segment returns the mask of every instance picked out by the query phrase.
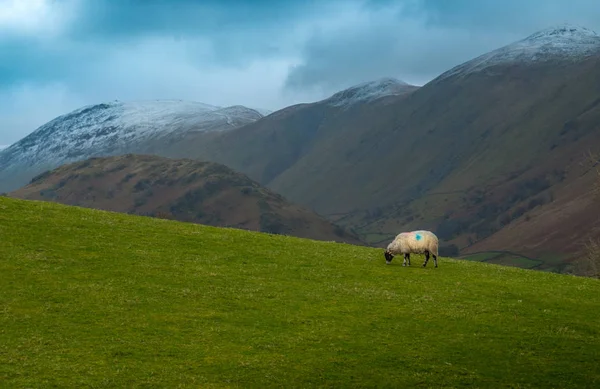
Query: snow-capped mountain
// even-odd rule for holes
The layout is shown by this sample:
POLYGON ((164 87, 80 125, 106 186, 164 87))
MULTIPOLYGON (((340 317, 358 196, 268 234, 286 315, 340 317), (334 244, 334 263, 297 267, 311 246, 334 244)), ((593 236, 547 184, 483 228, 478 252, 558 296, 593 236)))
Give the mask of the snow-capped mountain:
POLYGON ((594 31, 584 27, 568 24, 563 24, 539 31, 523 39, 477 57, 453 68, 439 76, 434 82, 453 76, 462 76, 481 71, 492 66, 519 63, 534 63, 550 61, 559 59, 577 61, 591 56, 600 54, 600 36, 594 31))
POLYGON ((0 145, 0 151, 9 147, 9 145, 0 145))
MULTIPOLYGON (((264 116, 255 110, 241 106, 221 107, 195 102, 175 100, 146 101, 123 102, 117 101, 86 106, 56 118, 42 126, 26 137, 0 152, 0 192, 7 191, 5 182, 11 182, 24 171, 28 171, 27 180, 39 172, 57 167, 65 163, 89 158, 95 156, 105 156, 129 153, 159 153, 161 143, 175 141, 189 132, 225 131, 251 123, 264 116)), ((22 179, 15 179, 19 186, 27 182, 22 179)), ((15 189, 13 185, 8 189, 15 189)))
POLYGON ((351 87, 336 93, 324 101, 333 106, 340 107, 348 107, 357 103, 366 103, 383 97, 395 95, 401 95, 412 91, 418 87, 409 84, 397 79, 388 77, 384 77, 376 80, 362 83, 351 87))

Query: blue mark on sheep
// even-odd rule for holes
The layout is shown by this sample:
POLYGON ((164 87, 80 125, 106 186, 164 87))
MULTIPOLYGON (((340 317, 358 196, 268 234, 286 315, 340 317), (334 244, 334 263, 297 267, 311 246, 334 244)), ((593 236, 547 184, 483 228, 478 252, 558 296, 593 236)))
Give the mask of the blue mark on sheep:
POLYGON ((416 239, 417 241, 421 240, 422 236, 420 234, 416 234, 416 239))

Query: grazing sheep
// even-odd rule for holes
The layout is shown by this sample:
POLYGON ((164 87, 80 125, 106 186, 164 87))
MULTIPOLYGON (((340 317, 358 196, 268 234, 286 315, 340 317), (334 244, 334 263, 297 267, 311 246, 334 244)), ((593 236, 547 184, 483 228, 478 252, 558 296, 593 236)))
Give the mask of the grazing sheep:
POLYGON ((404 232, 397 235, 394 240, 387 247, 384 253, 386 261, 386 264, 390 264, 394 256, 398 254, 404 254, 404 259, 403 266, 410 265, 410 253, 421 254, 425 253, 425 260, 423 264, 424 268, 427 264, 431 253, 432 255, 436 269, 438 266, 437 260, 439 243, 437 237, 433 232, 422 230, 417 230, 419 231, 404 232))

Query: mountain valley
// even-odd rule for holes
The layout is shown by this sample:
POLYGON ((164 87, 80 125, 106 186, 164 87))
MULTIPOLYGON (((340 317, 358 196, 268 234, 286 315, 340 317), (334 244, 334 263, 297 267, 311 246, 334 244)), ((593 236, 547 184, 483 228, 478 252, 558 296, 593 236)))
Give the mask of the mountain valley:
MULTIPOLYGON (((370 245, 382 247, 400 231, 424 228, 437 232, 446 255, 543 270, 568 271, 571 262, 580 256, 586 241, 600 234, 600 223, 594 216, 600 208, 591 191, 596 175, 586 163, 586 152, 600 152, 600 36, 584 27, 563 25, 552 27, 458 65, 423 86, 414 86, 393 78, 382 78, 343 90, 322 101, 294 105, 266 115, 244 107, 217 108, 203 104, 162 121, 144 120, 143 114, 136 114, 127 125, 114 126, 114 107, 102 114, 89 115, 85 110, 106 111, 102 105, 84 109, 54 120, 0 153, 0 181, 4 191, 16 189, 36 174, 67 162, 104 154, 146 153, 171 158, 190 158, 219 163, 248 176, 263 186, 357 234, 370 245), (68 139, 55 136, 60 126, 68 139), (156 130, 144 132, 150 122, 156 130)), ((147 111, 160 112, 155 106, 147 111)))
POLYGON ((402 94, 390 95, 342 110, 332 105, 330 100, 287 108, 247 126, 220 134, 200 135, 194 145, 198 157, 218 161, 242 172, 291 199, 356 230, 371 244, 384 245, 400 230, 426 228, 438 231, 442 239, 462 254, 499 250, 507 253, 506 262, 525 261, 524 267, 557 269, 578 255, 586 239, 595 234, 600 225, 594 218, 581 218, 597 205, 586 195, 590 173, 581 167, 586 151, 600 151, 600 37, 585 28, 561 26, 545 30, 460 65, 421 87, 407 87, 402 94), (532 217, 553 229, 556 239, 548 245, 528 232, 532 217), (559 216, 551 209, 578 201, 580 211, 559 216), (568 231, 561 230, 580 223, 580 229, 586 232, 573 239, 568 231), (497 241, 491 237, 504 228, 505 238, 497 241))

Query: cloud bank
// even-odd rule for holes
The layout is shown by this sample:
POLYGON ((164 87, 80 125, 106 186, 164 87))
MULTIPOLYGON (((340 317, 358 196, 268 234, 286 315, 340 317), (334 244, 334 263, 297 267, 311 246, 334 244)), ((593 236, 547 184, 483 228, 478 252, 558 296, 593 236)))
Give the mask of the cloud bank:
POLYGON ((357 83, 388 76, 421 85, 459 63, 552 25, 567 22, 581 25, 600 31, 600 2, 587 0, 561 1, 557 0, 503 1, 431 0, 267 1, 167 0, 123 1, 101 0, 0 0, 0 145, 13 143, 54 117, 84 105, 110 100, 178 99, 193 100, 223 106, 237 104, 274 110, 294 103, 317 100, 357 83))

